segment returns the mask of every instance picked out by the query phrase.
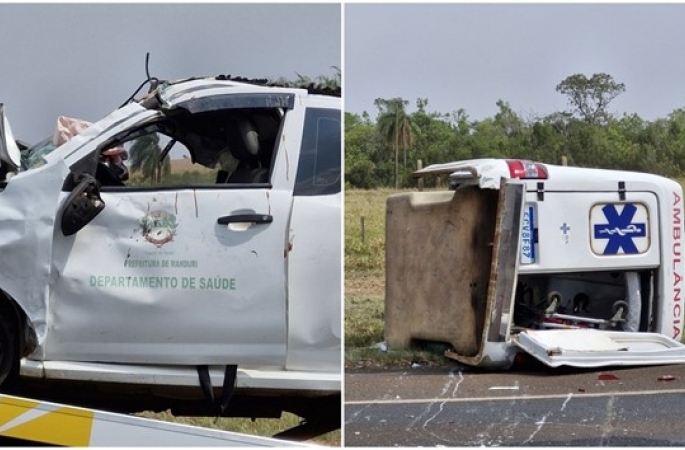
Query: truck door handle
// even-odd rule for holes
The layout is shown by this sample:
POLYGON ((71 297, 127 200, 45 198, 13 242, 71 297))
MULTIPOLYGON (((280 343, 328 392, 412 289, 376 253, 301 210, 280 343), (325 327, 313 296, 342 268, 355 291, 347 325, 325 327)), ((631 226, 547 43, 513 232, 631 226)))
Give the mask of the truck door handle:
POLYGON ((224 216, 218 218, 217 222, 221 225, 225 225, 233 223, 247 223, 249 222, 257 224, 271 223, 273 220, 273 216, 266 214, 238 214, 234 215, 224 216))

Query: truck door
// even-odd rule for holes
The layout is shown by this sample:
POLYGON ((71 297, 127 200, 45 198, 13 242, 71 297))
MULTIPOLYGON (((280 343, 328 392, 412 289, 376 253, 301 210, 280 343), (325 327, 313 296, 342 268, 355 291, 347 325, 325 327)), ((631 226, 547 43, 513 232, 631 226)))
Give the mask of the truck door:
POLYGON ((120 132, 92 152, 100 166, 111 148, 122 147, 128 152, 129 178, 123 186, 103 186, 100 193, 105 206, 101 213, 71 237, 55 230, 55 280, 50 297, 51 331, 47 344, 46 359, 63 360, 191 365, 202 364, 238 364, 244 366, 284 366, 286 349, 286 250, 297 158, 303 119, 292 94, 231 96, 218 93, 173 105, 161 120, 120 132))

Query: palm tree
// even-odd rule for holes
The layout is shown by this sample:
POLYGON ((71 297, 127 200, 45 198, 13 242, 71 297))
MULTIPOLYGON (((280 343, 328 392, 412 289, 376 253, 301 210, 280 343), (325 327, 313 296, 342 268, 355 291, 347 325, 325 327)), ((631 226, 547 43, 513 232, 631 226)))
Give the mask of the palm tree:
POLYGON ((341 80, 342 82, 341 69, 336 66, 330 66, 336 72, 331 76, 320 75, 316 78, 316 82, 320 87, 333 90, 341 88, 341 80))
POLYGON ((395 98, 388 100, 378 98, 374 103, 380 112, 377 123, 378 129, 380 133, 393 147, 395 158, 395 188, 399 189, 399 151, 402 147, 404 155, 404 166, 406 169, 407 157, 407 148, 412 146, 414 141, 414 136, 418 129, 411 116, 406 113, 406 107, 409 101, 399 98, 395 98))
POLYGON ((132 171, 139 171, 143 174, 143 179, 150 179, 150 184, 157 184, 161 183, 162 175, 168 175, 170 172, 170 163, 168 157, 163 161, 160 160, 162 150, 159 144, 159 135, 156 133, 151 133, 136 139, 130 150, 131 160, 130 167, 132 171))

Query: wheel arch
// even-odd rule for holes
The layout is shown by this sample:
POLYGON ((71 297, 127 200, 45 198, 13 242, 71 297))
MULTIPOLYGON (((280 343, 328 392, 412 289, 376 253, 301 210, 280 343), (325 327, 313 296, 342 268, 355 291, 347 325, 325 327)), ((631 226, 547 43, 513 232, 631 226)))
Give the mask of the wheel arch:
POLYGON ((7 317, 15 327, 17 342, 17 354, 19 359, 33 352, 36 348, 38 344, 37 336, 34 328, 26 313, 19 303, 3 290, 0 289, 0 313, 7 317))

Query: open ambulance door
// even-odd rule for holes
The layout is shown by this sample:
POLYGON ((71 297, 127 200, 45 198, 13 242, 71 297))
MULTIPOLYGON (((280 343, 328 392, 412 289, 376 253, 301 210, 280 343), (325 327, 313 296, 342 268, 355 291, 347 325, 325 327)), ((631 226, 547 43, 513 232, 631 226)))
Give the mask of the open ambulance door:
POLYGON ((566 330, 526 330, 513 337, 513 342, 524 351, 550 367, 567 366, 585 368, 611 366, 676 364, 685 363, 685 346, 672 338, 657 333, 609 331, 590 329, 570 329, 566 330))

